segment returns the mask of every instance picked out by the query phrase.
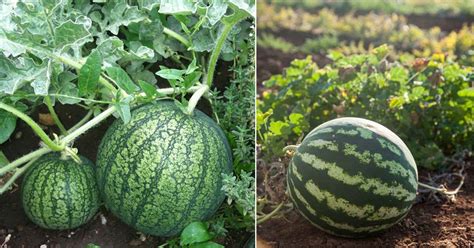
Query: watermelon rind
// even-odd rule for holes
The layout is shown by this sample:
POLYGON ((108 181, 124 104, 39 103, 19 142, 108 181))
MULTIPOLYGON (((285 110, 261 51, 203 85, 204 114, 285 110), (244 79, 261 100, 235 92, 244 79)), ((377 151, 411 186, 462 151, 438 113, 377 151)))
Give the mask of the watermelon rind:
POLYGON ((21 194, 23 208, 28 218, 40 227, 48 229, 59 230, 73 229, 86 223, 96 214, 100 204, 99 193, 95 177, 94 167, 91 161, 80 155, 81 163, 79 164, 69 157, 66 158, 59 153, 49 153, 36 160, 27 171, 22 183, 21 194))
POLYGON ((98 151, 97 162, 98 169, 97 178, 100 192, 107 208, 124 222, 140 232, 157 236, 172 236, 177 234, 191 222, 205 220, 212 216, 224 200, 222 174, 230 174, 232 170, 232 157, 231 150, 225 135, 219 126, 209 117, 197 109, 190 115, 185 113, 173 101, 159 101, 143 105, 133 110, 130 122, 124 124, 121 120, 117 120, 110 126, 102 140, 98 151))
POLYGON ((384 230, 396 224, 406 216, 415 200, 418 184, 418 174, 415 161, 408 148, 398 136, 387 128, 378 123, 366 119, 351 117, 345 117, 329 121, 317 127, 308 134, 297 148, 288 168, 287 181, 287 186, 290 197, 300 213, 314 225, 324 231, 334 235, 346 237, 364 237, 384 230))

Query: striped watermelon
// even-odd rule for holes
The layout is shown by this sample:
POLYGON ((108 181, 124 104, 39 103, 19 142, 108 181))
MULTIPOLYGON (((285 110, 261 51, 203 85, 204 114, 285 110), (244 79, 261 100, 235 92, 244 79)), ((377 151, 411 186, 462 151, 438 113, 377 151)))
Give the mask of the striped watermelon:
POLYGON ((225 196, 222 190, 222 173, 232 173, 232 161, 230 147, 222 130, 213 120, 198 110, 191 115, 186 114, 171 101, 161 101, 156 103, 146 104, 132 111, 131 121, 125 125, 121 120, 116 120, 107 131, 100 144, 97 162, 98 170, 97 174, 99 187, 107 208, 124 222, 141 232, 158 236, 171 236, 178 233, 191 222, 206 219, 213 215, 222 202, 225 196))
POLYGON ((65 159, 61 158, 60 153, 51 153, 42 156, 29 168, 23 180, 21 196, 24 210, 29 219, 43 228, 61 230, 75 228, 89 221, 96 213, 99 207, 99 194, 95 178, 93 164, 87 158, 80 156, 83 163, 79 164, 69 158, 65 159))
POLYGON ((417 188, 417 171, 415 162, 408 148, 398 136, 385 127, 375 122, 359 118, 339 118, 322 124, 310 132, 297 149, 290 163, 287 178, 289 194, 299 212, 314 225, 322 230, 334 235, 346 237, 362 237, 386 229, 400 221, 408 212, 416 196, 417 188))

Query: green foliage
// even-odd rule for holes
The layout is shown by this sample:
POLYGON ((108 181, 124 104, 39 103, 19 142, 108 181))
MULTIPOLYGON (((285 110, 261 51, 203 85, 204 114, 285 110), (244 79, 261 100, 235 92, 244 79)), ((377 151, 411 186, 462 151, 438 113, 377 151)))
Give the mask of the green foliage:
POLYGON ((374 49, 371 53, 346 56, 336 52, 329 55, 335 62, 323 68, 319 68, 310 58, 293 61, 283 74, 274 76, 263 84, 268 89, 262 93, 262 98, 258 101, 257 126, 259 142, 262 146, 262 153, 267 159, 284 154, 281 149, 288 144, 293 144, 313 128, 326 121, 343 116, 363 117, 380 123, 392 130, 404 140, 413 153, 418 165, 429 168, 439 168, 442 164, 444 155, 453 154, 456 150, 464 148, 472 150, 474 135, 474 102, 472 95, 473 67, 465 67, 453 62, 446 62, 443 55, 435 55, 428 60, 416 60, 414 64, 404 65, 398 62, 389 62, 385 58, 389 51, 386 45, 374 49))
POLYGON ((255 181, 253 175, 250 173, 242 173, 239 180, 234 176, 223 174, 223 190, 227 196, 227 202, 230 206, 234 202, 236 203, 235 208, 244 216, 252 216, 254 213, 255 197, 254 199, 255 185, 255 181))
MULTIPOLYGON (((236 179, 254 170, 254 72, 254 21, 256 9, 254 0, 205 1, 120 1, 31 1, 6 3, 0 7, 0 101, 27 113, 44 102, 44 97, 50 97, 53 103, 75 104, 93 111, 95 116, 110 105, 118 107, 116 114, 126 122, 131 118, 130 111, 134 106, 165 97, 158 85, 173 88, 165 94, 177 99, 177 104, 184 109, 188 106, 187 96, 192 89, 200 86, 213 75, 211 71, 217 61, 223 64, 216 73, 225 74, 230 83, 227 89, 205 94, 211 101, 215 119, 224 130, 232 146, 236 179), (229 36, 222 36, 227 27, 229 36), (222 50, 216 48, 218 44, 222 44, 222 50)), ((226 227, 242 230, 250 226, 249 215, 243 216, 236 208, 238 200, 234 198, 233 204, 223 206, 219 215, 210 221, 209 228, 219 230, 219 234, 225 235, 226 227)), ((16 118, 0 110, 0 144, 8 139, 15 127, 16 118)), ((253 197, 254 192, 244 191, 250 195, 238 195, 246 199, 253 197)), ((222 86, 224 82, 216 82, 210 88, 222 86)))
POLYGON ((233 65, 229 71, 233 73, 233 79, 223 94, 214 93, 211 99, 214 115, 218 117, 217 120, 219 124, 223 129, 230 143, 233 153, 233 161, 235 176, 228 176, 224 178, 224 185, 223 190, 226 192, 227 200, 233 204, 223 204, 213 220, 211 220, 214 231, 224 236, 228 229, 254 231, 255 188, 253 175, 255 168, 255 85, 255 68, 254 61, 255 57, 254 44, 254 40, 249 40, 248 44, 242 48, 242 52, 234 61, 233 65))
POLYGON ((0 167, 2 167, 8 164, 9 162, 8 158, 6 157, 4 153, 0 150, 0 167))
POLYGON ((298 50, 295 45, 294 45, 290 42, 287 41, 282 38, 277 37, 271 34, 265 33, 261 34, 263 35, 259 35, 257 43, 258 45, 259 46, 267 48, 271 48, 282 51, 282 52, 289 53, 295 52, 298 50))
POLYGON ((260 2, 259 7, 259 17, 258 26, 260 34, 259 41, 263 41, 259 46, 277 49, 287 53, 293 52, 312 53, 321 53, 326 54, 330 48, 347 54, 361 53, 374 47, 389 43, 397 52, 390 55, 396 60, 403 56, 407 58, 408 52, 418 57, 428 57, 435 53, 446 53, 450 59, 458 59, 460 64, 473 66, 474 57, 474 26, 468 25, 459 30, 448 33, 443 31, 438 27, 433 27, 429 29, 423 29, 408 23, 404 16, 369 13, 360 15, 356 15, 352 12, 343 15, 337 14, 331 9, 322 9, 314 13, 303 10, 296 10, 288 8, 280 8, 260 2), (287 30, 301 33, 292 38, 292 42, 296 42, 299 38, 304 45, 298 46, 279 37, 266 35, 268 31, 274 34, 280 34, 287 30))
MULTIPOLYGON (((121 0, 108 2, 69 1, 55 2, 47 1, 13 2, 3 5, 0 11, 0 68, 2 72, 0 76, 0 99, 5 102, 26 104, 27 110, 40 103, 44 96, 49 95, 54 103, 58 101, 63 104, 80 104, 91 109, 98 103, 118 103, 122 118, 129 116, 129 107, 135 105, 142 91, 138 85, 140 81, 147 82, 156 89, 157 79, 154 74, 158 65, 169 64, 176 68, 166 68, 175 71, 188 68, 185 75, 169 80, 170 86, 176 88, 176 92, 182 95, 182 103, 186 104, 184 96, 189 88, 200 83, 200 79, 207 78, 208 66, 215 66, 206 61, 218 42, 223 28, 239 18, 255 16, 255 2, 242 0, 218 1, 209 4, 205 1, 156 2, 144 1, 133 2, 121 0)), ((223 42, 223 49, 219 50, 221 59, 231 61, 238 57, 241 49, 248 43, 252 20, 248 18, 232 27, 230 34, 223 42)), ((2 142, 8 137, 12 126, 12 120, 6 120, 7 129, 0 134, 2 142)), ((150 93, 150 87, 147 87, 148 97, 140 100, 150 101, 159 96, 150 93)))
POLYGON ((459 15, 474 16, 474 3, 470 1, 458 0, 445 1, 441 0, 434 1, 430 0, 414 0, 394 1, 372 0, 357 1, 343 0, 336 1, 322 0, 289 0, 285 1, 273 0, 267 0, 267 2, 283 7, 283 6, 303 8, 305 9, 312 8, 320 8, 324 7, 333 9, 339 12, 348 12, 353 11, 366 12, 373 11, 390 14, 393 13, 404 14, 427 15, 441 15, 446 16, 459 15))

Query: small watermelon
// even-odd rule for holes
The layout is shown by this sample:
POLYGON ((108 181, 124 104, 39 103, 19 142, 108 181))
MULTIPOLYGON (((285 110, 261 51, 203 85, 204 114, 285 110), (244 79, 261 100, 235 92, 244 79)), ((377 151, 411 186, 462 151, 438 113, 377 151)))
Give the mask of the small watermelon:
POLYGON ((75 228, 89 221, 96 213, 99 207, 99 193, 95 177, 94 168, 92 162, 84 157, 80 156, 82 162, 80 165, 70 158, 63 159, 59 153, 49 153, 41 157, 30 166, 23 180, 21 196, 24 210, 29 219, 39 226, 48 229, 62 230, 75 228))
POLYGON ((408 148, 398 136, 384 126, 369 120, 358 118, 339 118, 322 124, 310 132, 296 150, 289 166, 287 177, 289 195, 299 212, 314 225, 324 231, 334 235, 346 237, 363 237, 389 228, 405 217, 415 200, 417 189, 417 168, 413 157, 408 148))
POLYGON ((230 174, 232 170, 232 160, 230 147, 224 133, 213 120, 197 109, 192 115, 185 114, 173 101, 160 101, 141 106, 132 111, 131 121, 126 124, 117 119, 108 129, 100 144, 97 161, 98 170, 97 175, 99 188, 107 208, 124 222, 141 232, 158 236, 169 236, 176 235, 191 222, 204 220, 212 216, 224 200, 222 173, 230 174))

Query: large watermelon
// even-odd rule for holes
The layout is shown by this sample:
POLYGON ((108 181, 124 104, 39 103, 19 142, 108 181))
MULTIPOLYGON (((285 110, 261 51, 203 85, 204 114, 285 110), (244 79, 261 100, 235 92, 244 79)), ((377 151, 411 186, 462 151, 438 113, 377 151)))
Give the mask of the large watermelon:
POLYGON ((296 151, 289 166, 287 179, 290 196, 299 212, 314 225, 324 231, 338 236, 351 237, 362 237, 386 229, 400 221, 408 212, 416 196, 417 188, 417 171, 415 162, 408 148, 398 136, 385 127, 375 122, 359 118, 339 118, 325 123, 312 130, 305 138, 296 151))
POLYGON ((171 236, 178 233, 191 222, 206 219, 213 215, 222 202, 225 196, 222 190, 222 173, 232 173, 231 150, 223 132, 213 120, 198 110, 191 115, 186 114, 174 103, 167 100, 144 105, 132 111, 131 121, 125 125, 121 120, 116 120, 107 131, 100 145, 97 159, 99 188, 107 208, 127 224, 144 233, 160 236, 171 236))
POLYGON ((93 165, 87 158, 80 156, 82 162, 80 165, 70 158, 62 159, 60 153, 51 153, 42 156, 30 166, 23 180, 21 194, 24 211, 31 221, 44 228, 62 230, 75 228, 87 222, 94 216, 98 209, 99 205, 99 192, 97 187, 93 165))

